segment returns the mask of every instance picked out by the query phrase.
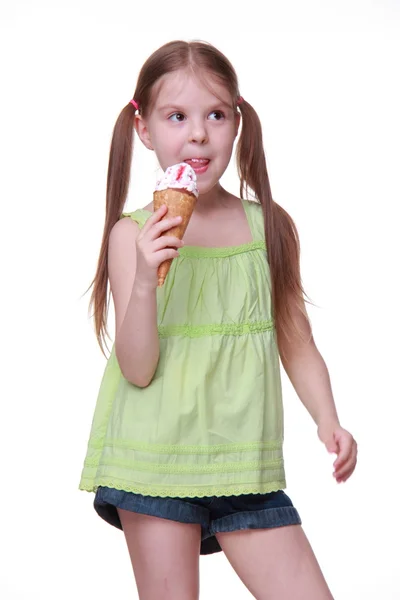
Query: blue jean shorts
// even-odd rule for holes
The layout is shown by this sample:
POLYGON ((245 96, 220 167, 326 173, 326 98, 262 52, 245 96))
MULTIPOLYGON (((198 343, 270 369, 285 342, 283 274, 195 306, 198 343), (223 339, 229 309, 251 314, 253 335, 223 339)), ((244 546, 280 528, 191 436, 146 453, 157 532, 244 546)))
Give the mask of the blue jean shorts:
POLYGON ((273 528, 301 524, 300 516, 287 495, 281 490, 263 494, 249 494, 234 496, 189 498, 151 497, 106 487, 98 487, 94 501, 94 507, 99 516, 115 527, 123 529, 118 515, 117 508, 185 523, 201 524, 201 545, 200 554, 204 555, 218 552, 222 550, 215 536, 218 532, 230 532, 239 530, 273 528))

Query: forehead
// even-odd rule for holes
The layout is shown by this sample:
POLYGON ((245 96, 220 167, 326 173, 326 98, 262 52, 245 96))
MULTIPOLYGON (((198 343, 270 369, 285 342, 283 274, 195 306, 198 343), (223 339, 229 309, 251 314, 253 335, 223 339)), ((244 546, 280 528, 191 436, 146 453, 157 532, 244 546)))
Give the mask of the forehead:
POLYGON ((208 103, 223 102, 230 105, 232 104, 232 99, 228 89, 213 73, 202 71, 197 74, 187 70, 180 70, 167 74, 161 77, 154 87, 154 107, 156 108, 165 104, 172 103, 178 104, 203 102, 208 103))

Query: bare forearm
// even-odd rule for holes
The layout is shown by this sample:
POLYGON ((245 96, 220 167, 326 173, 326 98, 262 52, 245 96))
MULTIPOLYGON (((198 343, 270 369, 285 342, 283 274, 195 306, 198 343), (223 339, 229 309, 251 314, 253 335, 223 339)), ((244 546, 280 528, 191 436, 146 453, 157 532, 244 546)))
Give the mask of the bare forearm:
POLYGON ((157 311, 156 290, 146 290, 134 283, 130 299, 124 319, 116 337, 116 353, 121 370, 125 378, 132 383, 140 387, 146 387, 151 381, 156 369, 159 358, 159 341, 157 325, 157 311))
POLYGON ((339 422, 332 391, 329 373, 326 365, 314 342, 310 341, 306 346, 296 352, 292 352, 286 360, 282 359, 282 363, 289 378, 294 387, 297 394, 304 405, 317 425, 330 421, 334 421, 339 422))

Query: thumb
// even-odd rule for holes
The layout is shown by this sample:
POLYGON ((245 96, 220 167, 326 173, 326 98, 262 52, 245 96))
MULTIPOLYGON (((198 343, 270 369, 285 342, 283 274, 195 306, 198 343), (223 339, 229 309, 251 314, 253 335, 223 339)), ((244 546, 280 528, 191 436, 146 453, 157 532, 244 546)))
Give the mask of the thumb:
POLYGON ((331 436, 328 441, 325 442, 326 447, 329 453, 338 453, 339 447, 338 449, 338 444, 334 436, 332 434, 332 438, 331 436))

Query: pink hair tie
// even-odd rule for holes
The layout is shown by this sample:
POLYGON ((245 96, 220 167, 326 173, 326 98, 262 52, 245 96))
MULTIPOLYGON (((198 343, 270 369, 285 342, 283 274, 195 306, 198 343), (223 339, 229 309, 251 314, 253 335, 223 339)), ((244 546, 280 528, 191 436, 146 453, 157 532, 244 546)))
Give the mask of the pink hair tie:
POLYGON ((242 96, 239 96, 237 100, 237 105, 238 105, 242 104, 244 100, 242 96))
POLYGON ((136 110, 139 110, 139 104, 133 99, 129 101, 131 102, 130 103, 134 106, 136 110))

